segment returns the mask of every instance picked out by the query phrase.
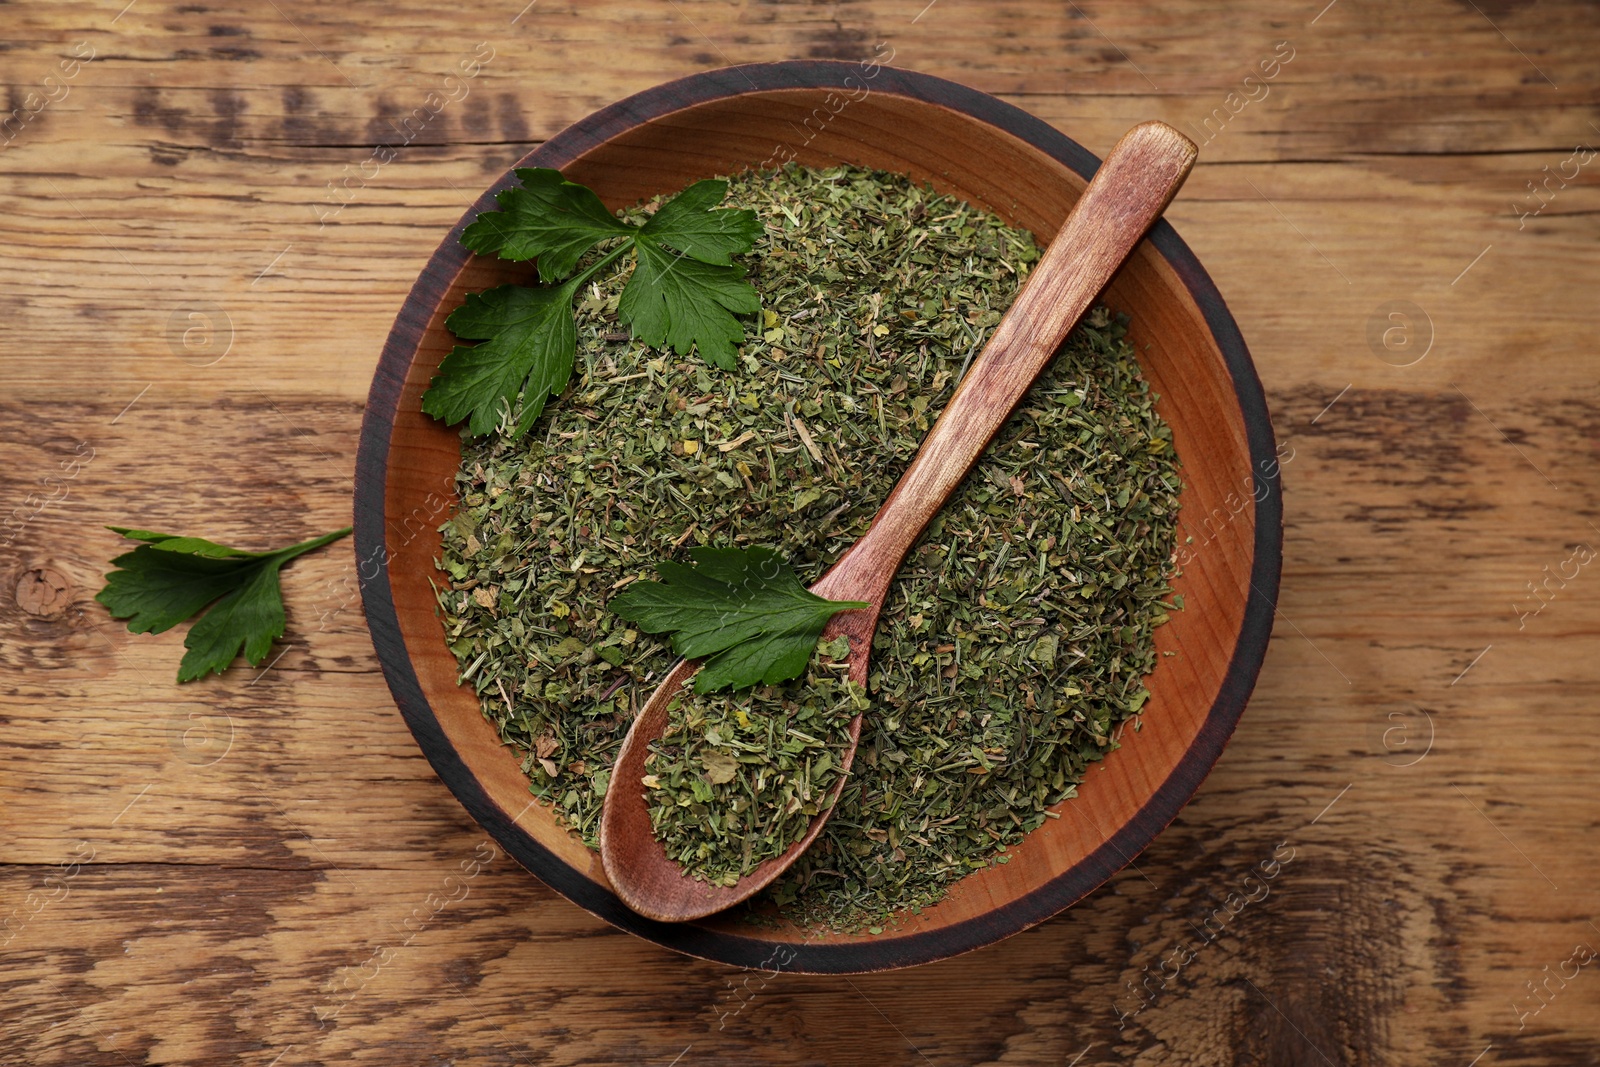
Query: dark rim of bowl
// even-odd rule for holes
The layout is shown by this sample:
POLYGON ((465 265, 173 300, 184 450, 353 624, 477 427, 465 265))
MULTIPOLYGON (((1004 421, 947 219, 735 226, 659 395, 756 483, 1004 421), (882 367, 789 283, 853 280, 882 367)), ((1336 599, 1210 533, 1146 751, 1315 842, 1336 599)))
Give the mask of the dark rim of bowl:
MULTIPOLYGON (((1199 733, 1176 768, 1128 823, 1075 866, 1013 902, 939 930, 846 943, 790 943, 794 956, 781 970, 809 973, 862 973, 932 962, 995 942, 1051 918, 1098 887, 1141 852, 1174 818, 1212 768, 1239 720, 1264 659, 1275 610, 1281 567, 1282 512, 1273 433, 1262 388, 1240 332, 1211 279, 1173 228, 1162 219, 1148 235, 1199 307, 1229 370, 1244 422, 1258 499, 1250 592, 1241 630, 1221 688, 1199 733)), ((677 951, 742 967, 769 966, 776 943, 690 924, 667 924, 640 917, 610 892, 548 851, 491 800, 441 728, 412 668, 390 591, 385 511, 389 448, 401 391, 416 348, 438 302, 469 256, 457 238, 477 213, 496 207, 492 194, 515 183, 510 169, 465 214, 428 261, 396 319, 375 373, 360 433, 354 496, 355 541, 359 568, 364 607, 377 655, 398 708, 435 771, 475 820, 522 865, 556 891, 612 925, 677 951)), ((862 76, 861 64, 833 61, 791 61, 722 68, 665 83, 608 106, 569 127, 525 156, 515 165, 560 168, 607 138, 644 121, 711 100, 781 89, 842 89, 847 75, 862 76)), ((1088 180, 1100 165, 1097 157, 1047 123, 990 95, 942 78, 883 66, 872 78, 872 90, 922 100, 981 120, 1037 148, 1088 180)))

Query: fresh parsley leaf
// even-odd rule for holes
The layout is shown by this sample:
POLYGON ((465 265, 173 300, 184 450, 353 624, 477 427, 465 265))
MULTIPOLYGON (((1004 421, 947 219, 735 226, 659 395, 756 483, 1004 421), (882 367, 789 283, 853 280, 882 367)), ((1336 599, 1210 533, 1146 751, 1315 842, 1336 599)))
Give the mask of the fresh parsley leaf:
POLYGON ((451 424, 469 418, 469 431, 477 436, 493 431, 520 391, 523 400, 514 435, 524 434, 541 412, 548 397, 559 394, 570 377, 576 349, 576 331, 570 305, 576 287, 570 282, 556 288, 540 289, 509 285, 467 296, 463 305, 450 315, 446 325, 460 338, 485 342, 472 347, 456 346, 443 360, 422 405, 424 411, 451 424))
POLYGON ((759 298, 753 287, 744 280, 745 268, 735 265, 719 266, 674 253, 649 236, 642 234, 635 238, 637 265, 618 302, 618 316, 641 339, 652 346, 669 345, 681 356, 697 346, 702 357, 724 369, 734 370, 736 344, 744 338, 743 329, 733 314, 759 311, 759 298))
POLYGON ((564 180, 558 170, 543 168, 522 168, 515 172, 522 186, 503 190, 495 197, 503 210, 483 213, 462 232, 461 243, 470 250, 482 254, 494 254, 505 260, 519 261, 537 257, 540 278, 549 284, 569 275, 581 257, 602 240, 631 233, 633 229, 613 216, 590 188, 564 180))
POLYGON ((278 577, 280 568, 294 558, 348 535, 349 527, 300 544, 265 553, 249 552, 202 539, 112 526, 114 532, 143 544, 111 561, 117 569, 107 574, 105 586, 96 596, 114 618, 128 619, 127 626, 132 633, 161 633, 213 605, 191 628, 185 640, 186 653, 177 672, 179 683, 226 671, 242 648, 247 661, 256 666, 266 658, 274 640, 284 633, 285 617, 278 577))
POLYGON ((689 550, 695 567, 665 561, 657 566, 662 582, 635 582, 611 601, 610 610, 649 633, 670 633, 675 652, 687 658, 706 658, 694 680, 696 693, 786 681, 802 674, 828 620, 837 612, 869 607, 865 602, 827 600, 809 592, 776 552, 768 548, 726 549, 703 547, 689 550))
POLYGON ((763 230, 753 210, 746 209, 711 209, 726 196, 727 182, 717 178, 697 182, 660 207, 641 229, 642 233, 702 262, 717 265, 729 265, 733 254, 750 252, 763 230))
POLYGON ((524 434, 571 377, 577 332, 569 307, 584 282, 632 250, 635 266, 619 301, 618 316, 647 345, 669 345, 681 356, 698 347, 703 358, 725 369, 734 369, 736 347, 745 334, 735 315, 759 311, 759 296, 731 257, 751 250, 763 229, 753 210, 714 208, 727 193, 726 181, 699 181, 665 203, 639 228, 614 218, 592 191, 544 167, 517 170, 521 186, 496 194, 503 210, 481 213, 460 238, 468 249, 514 261, 537 257, 540 278, 548 284, 568 276, 584 256, 603 242, 622 239, 582 271, 554 288, 507 286, 472 295, 446 322, 460 339, 483 342, 474 347, 457 346, 445 357, 423 398, 423 411, 449 423, 467 420, 472 435, 492 433, 504 417, 514 417, 513 436, 524 434))

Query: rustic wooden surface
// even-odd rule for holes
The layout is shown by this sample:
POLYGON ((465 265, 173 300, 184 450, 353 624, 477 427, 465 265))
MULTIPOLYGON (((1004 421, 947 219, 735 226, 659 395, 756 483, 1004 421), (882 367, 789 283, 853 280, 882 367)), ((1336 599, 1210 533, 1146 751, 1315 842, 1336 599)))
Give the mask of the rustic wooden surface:
POLYGON ((4 551, 0 716, 0 1060, 34 1064, 585 1063, 1594 1064, 1600 1037, 1592 708, 1595 704, 1600 407, 1593 356, 1600 263, 1594 7, 1577 1, 1463 0, 1121 4, 1046 0, 787 3, 517 1, 489 5, 111 2, 6 4, 3 77, 13 118, 0 157, 4 551), (1292 458, 1283 466, 1288 533, 1280 621, 1253 703, 1217 769, 1174 825, 1110 885, 1063 916, 1004 944, 914 971, 850 979, 738 973, 673 955, 603 926, 496 855, 419 754, 387 697, 354 597, 349 542, 296 563, 285 576, 291 633, 274 665, 177 688, 181 636, 132 637, 91 601, 122 522, 259 545, 344 525, 361 408, 378 349, 413 277, 470 197, 530 146, 598 106, 673 76, 734 61, 869 56, 882 41, 899 65, 951 77, 1018 103, 1101 153, 1134 121, 1159 117, 1190 131, 1218 107, 1226 119, 1168 216, 1208 266, 1241 323, 1292 458), (394 161, 329 193, 483 41, 494 56, 394 161), (1243 81, 1283 40, 1294 55, 1270 81, 1243 81), (1263 900, 1241 880, 1285 855, 1263 900), (1226 932, 1190 954, 1208 917, 1226 932))

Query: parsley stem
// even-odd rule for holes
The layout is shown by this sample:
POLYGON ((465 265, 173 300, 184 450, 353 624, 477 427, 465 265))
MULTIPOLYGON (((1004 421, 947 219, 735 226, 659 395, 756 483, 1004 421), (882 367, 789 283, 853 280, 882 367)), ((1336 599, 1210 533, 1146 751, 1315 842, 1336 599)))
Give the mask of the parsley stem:
POLYGON ((583 271, 563 284, 573 287, 574 292, 599 271, 610 264, 634 246, 634 241, 632 237, 628 237, 615 249, 603 256, 583 271))
POLYGON ((273 554, 282 558, 284 562, 343 538, 352 532, 352 527, 345 527, 305 542, 284 548, 273 554))

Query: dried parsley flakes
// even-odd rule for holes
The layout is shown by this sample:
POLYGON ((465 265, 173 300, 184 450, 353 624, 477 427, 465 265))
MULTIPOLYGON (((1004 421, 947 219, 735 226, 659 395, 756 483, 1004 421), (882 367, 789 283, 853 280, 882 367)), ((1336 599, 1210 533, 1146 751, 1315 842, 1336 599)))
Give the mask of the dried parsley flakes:
MULTIPOLYGON (((729 373, 632 342, 615 317, 625 273, 587 286, 577 307, 578 367, 572 383, 520 442, 501 435, 464 441, 459 513, 444 526, 442 609, 449 643, 505 742, 521 752, 532 790, 592 846, 612 762, 631 718, 674 659, 663 640, 640 633, 606 610, 608 598, 692 545, 770 545, 809 583, 864 531, 1038 254, 1029 235, 898 176, 845 168, 793 168, 732 178, 726 204, 754 209, 764 226, 749 277, 763 299, 760 332, 739 348, 739 369, 729 373)), ((862 746, 826 833, 765 898, 799 921, 854 928, 885 923, 895 912, 934 903, 956 878, 996 860, 1066 796, 1146 697, 1141 678, 1153 667, 1152 630, 1164 617, 1179 482, 1175 455, 1120 325, 1098 310, 1078 330, 900 570, 878 627, 862 746)))
POLYGON ((850 721, 867 707, 866 693, 848 678, 849 641, 842 637, 818 646, 807 674, 786 683, 730 694, 698 694, 687 690, 669 706, 667 728, 650 746, 644 782, 654 832, 672 858, 697 878, 730 886, 764 860, 781 854, 805 834, 812 819, 829 805, 838 780, 850 721))

